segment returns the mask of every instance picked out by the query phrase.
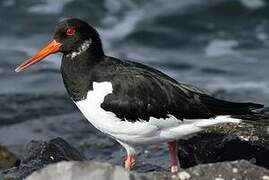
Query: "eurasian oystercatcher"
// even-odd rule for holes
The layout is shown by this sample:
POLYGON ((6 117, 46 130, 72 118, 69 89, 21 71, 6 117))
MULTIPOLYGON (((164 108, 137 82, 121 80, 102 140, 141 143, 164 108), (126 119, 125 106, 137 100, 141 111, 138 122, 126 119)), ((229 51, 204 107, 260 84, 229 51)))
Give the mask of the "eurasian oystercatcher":
POLYGON ((151 67, 138 63, 107 56, 104 53, 101 41, 97 31, 84 21, 77 19, 68 19, 59 23, 54 36, 54 40, 50 43, 33 57, 17 67, 16 72, 23 70, 40 61, 49 55, 58 52, 62 52, 63 56, 61 64, 61 71, 64 84, 71 98, 90 123, 104 133, 110 136, 120 143, 127 150, 127 158, 125 162, 125 168, 131 170, 135 163, 136 157, 135 147, 139 145, 147 145, 165 142, 168 142, 169 151, 171 162, 171 172, 177 172, 179 168, 179 163, 177 155, 177 145, 176 140, 187 137, 205 129, 207 127, 221 123, 239 123, 240 119, 233 118, 232 115, 254 114, 255 110, 264 107, 260 104, 248 103, 235 103, 217 99, 193 87, 177 81, 163 73, 151 67))

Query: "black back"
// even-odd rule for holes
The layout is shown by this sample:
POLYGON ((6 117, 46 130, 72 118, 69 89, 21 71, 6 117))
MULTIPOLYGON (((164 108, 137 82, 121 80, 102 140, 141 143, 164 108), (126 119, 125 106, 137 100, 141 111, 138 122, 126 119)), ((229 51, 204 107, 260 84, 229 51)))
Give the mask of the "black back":
POLYGON ((149 120, 150 117, 161 118, 166 118, 170 115, 172 115, 179 119, 197 119, 214 117, 217 115, 235 115, 239 114, 252 113, 251 110, 257 108, 261 108, 261 105, 250 103, 235 103, 219 100, 209 96, 193 87, 178 82, 157 70, 141 64, 128 61, 122 61, 118 59, 110 57, 103 57, 99 62, 85 69, 81 68, 74 63, 78 61, 74 61, 72 66, 69 61, 65 67, 66 60, 63 60, 62 69, 63 78, 67 89, 72 98, 76 101, 79 101, 85 99, 89 90, 92 90, 92 82, 102 82, 107 81, 112 83, 113 93, 106 96, 101 106, 104 110, 113 112, 120 118, 123 120, 133 121, 142 120, 149 120), (69 71, 66 72, 66 66, 68 66, 69 71), (72 74, 72 76, 68 76, 68 74, 72 74))

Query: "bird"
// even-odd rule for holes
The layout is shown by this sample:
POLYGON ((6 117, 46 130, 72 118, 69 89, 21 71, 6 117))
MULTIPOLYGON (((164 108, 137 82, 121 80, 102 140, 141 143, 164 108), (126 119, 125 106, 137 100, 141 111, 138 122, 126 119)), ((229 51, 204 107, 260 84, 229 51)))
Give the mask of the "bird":
POLYGON ((61 20, 57 25, 52 41, 35 55, 18 66, 15 71, 19 72, 41 61, 51 54, 62 53, 62 57, 60 70, 65 87, 72 100, 88 121, 97 129, 114 139, 126 149, 127 157, 124 163, 127 170, 133 170, 137 157, 136 147, 141 146, 145 146, 163 143, 167 143, 168 145, 170 160, 170 169, 171 173, 177 173, 180 169, 177 140, 187 138, 209 127, 217 124, 230 123, 239 123, 243 120, 233 116, 253 114, 259 109, 263 108, 264 105, 250 102, 232 102, 216 98, 195 87, 176 80, 162 72, 145 64, 109 56, 105 55, 103 48, 101 39, 96 29, 83 20, 75 18, 61 20))

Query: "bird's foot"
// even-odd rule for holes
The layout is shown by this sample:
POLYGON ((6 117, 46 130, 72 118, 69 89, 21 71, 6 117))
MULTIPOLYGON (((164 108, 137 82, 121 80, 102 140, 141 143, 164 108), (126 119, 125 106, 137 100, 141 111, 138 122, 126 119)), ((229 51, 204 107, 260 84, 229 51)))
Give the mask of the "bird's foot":
POLYGON ((134 167, 136 159, 135 160, 135 155, 128 155, 126 160, 125 161, 125 169, 129 171, 134 167))

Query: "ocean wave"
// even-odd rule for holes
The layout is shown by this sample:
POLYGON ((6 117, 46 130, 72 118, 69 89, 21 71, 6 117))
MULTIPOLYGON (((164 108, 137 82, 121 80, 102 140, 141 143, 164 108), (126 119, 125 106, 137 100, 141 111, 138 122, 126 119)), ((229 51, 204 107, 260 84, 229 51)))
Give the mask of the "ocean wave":
MULTIPOLYGON (((256 62, 269 56, 266 50, 262 58, 257 51, 260 46, 269 46, 267 30, 269 26, 267 19, 268 3, 263 0, 179 0, 172 0, 168 1, 160 0, 106 0, 102 1, 96 0, 91 1, 85 0, 76 1, 72 0, 41 0, 33 2, 15 3, 18 1, 6 0, 0 3, 0 14, 10 13, 5 20, 0 18, 0 23, 8 29, 0 35, 0 49, 9 52, 11 55, 3 58, 16 59, 13 63, 18 63, 18 58, 30 57, 46 44, 52 35, 57 19, 76 15, 89 22, 97 28, 101 35, 106 53, 113 56, 134 59, 140 62, 157 66, 169 74, 182 79, 185 73, 194 78, 200 75, 219 75, 228 76, 237 71, 233 68, 226 70, 226 66, 242 67, 241 64, 250 64, 248 62, 256 62), (8 6, 16 6, 9 9, 3 7, 3 2, 8 6), (256 50, 257 54, 250 54, 250 49, 256 50), (39 16, 32 19, 33 13, 39 16), (13 55, 14 51, 22 52, 13 55), (184 74, 179 72, 184 70, 184 74), (22 57, 17 58, 18 54, 22 57)), ((60 55, 47 57, 45 66, 54 69, 59 68, 60 60, 60 55)), ((248 76, 253 81, 252 75, 243 73, 249 70, 240 70, 239 74, 248 76)), ((253 70, 260 71, 264 65, 259 65, 253 70)), ((225 81, 223 86, 231 87, 225 81)), ((39 71, 42 65, 36 67, 39 71)), ((206 83, 212 84, 209 79, 206 83)), ((243 88, 248 86, 242 84, 243 88)))
POLYGON ((261 0, 240 0, 243 5, 252 10, 256 10, 261 8, 265 6, 266 5, 265 1, 261 0))
POLYGON ((15 0, 3 0, 2 2, 2 6, 6 7, 10 7, 15 5, 16 4, 15 0))
POLYGON ((28 12, 32 13, 41 14, 57 14, 61 13, 65 5, 71 2, 73 0, 46 0, 44 3, 42 2, 38 4, 33 5, 28 8, 28 12))
POLYGON ((27 39, 23 38, 5 37, 1 37, 0 40, 0 48, 1 50, 10 51, 19 51, 26 54, 28 56, 32 55, 37 52, 37 49, 36 49, 27 43, 27 39))
MULTIPOLYGON (((159 39, 165 44, 166 41, 174 40, 175 42, 169 44, 187 44, 192 43, 198 46, 208 44, 205 51, 208 56, 213 57, 236 53, 233 48, 242 47, 257 47, 269 45, 266 30, 269 24, 262 18, 255 20, 256 16, 268 9, 267 3, 262 0, 218 0, 214 1, 196 0, 172 0, 168 2, 162 0, 140 1, 130 0, 126 1, 120 0, 106 0, 104 3, 105 11, 104 16, 101 20, 99 29, 103 38, 107 44, 106 48, 110 49, 114 44, 113 42, 124 40, 128 42, 134 42, 138 44, 146 43, 147 39, 152 40, 154 37, 159 35, 159 39), (135 40, 132 38, 137 36, 145 38, 135 40), (233 26, 230 21, 226 20, 231 18, 233 19, 233 26), (254 9, 256 14, 249 15, 254 9)), ((155 41, 151 42, 154 46, 155 41)))
POLYGON ((173 0, 168 3, 162 0, 158 0, 146 1, 138 3, 137 1, 110 0, 106 0, 104 4, 107 11, 105 16, 101 21, 101 28, 99 28, 104 39, 108 41, 113 41, 122 39, 138 30, 143 30, 143 22, 152 21, 160 16, 165 16, 170 13, 172 13, 176 11, 181 13, 186 12, 187 14, 187 7, 190 7, 194 5, 200 5, 205 1, 199 0, 183 0, 179 1, 177 0, 173 0))
POLYGON ((230 92, 234 92, 239 90, 242 91, 259 91, 263 93, 268 95, 269 93, 269 86, 268 82, 264 81, 237 81, 237 82, 230 80, 222 78, 216 78, 216 79, 206 84, 206 89, 207 89, 211 91, 221 90, 219 89, 225 90, 230 92))

